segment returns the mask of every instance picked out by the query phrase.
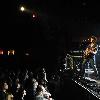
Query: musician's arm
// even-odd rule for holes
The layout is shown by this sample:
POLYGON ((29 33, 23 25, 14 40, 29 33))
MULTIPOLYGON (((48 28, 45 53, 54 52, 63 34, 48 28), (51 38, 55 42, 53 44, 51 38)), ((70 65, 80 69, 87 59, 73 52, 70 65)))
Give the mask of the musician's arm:
POLYGON ((98 49, 98 47, 96 46, 94 51, 93 52, 95 55, 97 53, 98 49))

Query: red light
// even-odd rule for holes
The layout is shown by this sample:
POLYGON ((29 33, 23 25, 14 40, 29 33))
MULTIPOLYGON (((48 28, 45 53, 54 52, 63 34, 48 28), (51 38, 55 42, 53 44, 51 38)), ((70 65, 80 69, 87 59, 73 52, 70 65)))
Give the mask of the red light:
POLYGON ((36 17, 34 13, 33 15, 33 18, 36 17))
POLYGON ((3 55, 3 50, 0 50, 0 55, 3 55))

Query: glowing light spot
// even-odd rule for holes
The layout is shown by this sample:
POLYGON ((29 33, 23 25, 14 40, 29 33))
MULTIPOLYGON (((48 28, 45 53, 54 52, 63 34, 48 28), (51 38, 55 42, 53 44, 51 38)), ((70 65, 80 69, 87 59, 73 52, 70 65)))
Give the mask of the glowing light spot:
POLYGON ((0 50, 0 54, 3 55, 3 50, 0 50))
POLYGON ((22 6, 20 9, 22 12, 26 9, 22 6))
POLYGON ((13 50, 9 50, 8 53, 8 55, 14 55, 15 53, 15 51, 13 50))
POLYGON ((25 53, 26 56, 29 56, 29 53, 25 53))
POLYGON ((36 17, 34 13, 33 15, 33 18, 36 17))

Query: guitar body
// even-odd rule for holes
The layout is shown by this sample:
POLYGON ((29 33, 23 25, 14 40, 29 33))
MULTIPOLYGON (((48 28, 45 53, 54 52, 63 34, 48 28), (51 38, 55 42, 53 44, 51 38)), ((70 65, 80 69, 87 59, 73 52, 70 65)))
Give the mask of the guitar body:
POLYGON ((11 94, 8 95, 8 100, 13 100, 13 95, 11 94))
POLYGON ((92 47, 90 44, 89 48, 88 46, 84 52, 83 58, 86 58, 84 59, 89 58, 97 53, 97 50, 96 45, 94 48, 94 44, 92 47))

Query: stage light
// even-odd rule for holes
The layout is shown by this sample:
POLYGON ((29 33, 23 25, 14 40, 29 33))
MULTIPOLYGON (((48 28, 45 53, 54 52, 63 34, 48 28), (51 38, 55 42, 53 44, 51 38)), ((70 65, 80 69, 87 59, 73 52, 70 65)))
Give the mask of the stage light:
POLYGON ((22 5, 22 7, 20 7, 20 9, 22 12, 26 10, 25 9, 22 5))
POLYGON ((36 17, 34 13, 33 15, 33 18, 36 17))
POLYGON ((13 50, 9 50, 8 53, 8 55, 14 55, 15 53, 15 51, 13 50))
POLYGON ((0 50, 0 55, 3 55, 3 50, 0 50))
POLYGON ((26 56, 29 56, 29 53, 25 53, 26 56))

